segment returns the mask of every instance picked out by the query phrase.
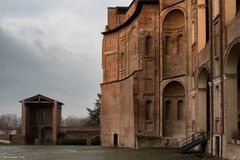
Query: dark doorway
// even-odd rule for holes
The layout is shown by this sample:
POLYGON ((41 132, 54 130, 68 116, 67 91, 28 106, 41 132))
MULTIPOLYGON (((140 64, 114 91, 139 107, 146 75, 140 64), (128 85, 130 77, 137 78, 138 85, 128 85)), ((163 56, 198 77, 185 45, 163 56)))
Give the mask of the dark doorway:
POLYGON ((112 145, 117 146, 118 146, 118 134, 114 134, 113 139, 114 144, 112 145))
POLYGON ((41 145, 51 145, 52 143, 52 128, 46 127, 47 128, 43 128, 41 132, 41 145))
POLYGON ((13 137, 12 139, 12 135, 9 135, 9 141, 12 141, 13 137))
POLYGON ((218 137, 215 137, 215 156, 220 157, 220 137, 216 136, 218 137))

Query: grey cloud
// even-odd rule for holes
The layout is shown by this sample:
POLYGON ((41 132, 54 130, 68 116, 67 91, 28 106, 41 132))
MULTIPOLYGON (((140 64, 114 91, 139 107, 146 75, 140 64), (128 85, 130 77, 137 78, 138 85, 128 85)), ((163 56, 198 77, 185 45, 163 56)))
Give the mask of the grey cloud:
POLYGON ((106 6, 128 5, 131 0, 113 1, 109 1, 105 0, 101 1, 97 0, 84 1, 78 0, 14 0, 0 0, 0 27, 4 28, 0 30, 0 113, 20 113, 20 106, 18 100, 40 93, 59 100, 66 104, 63 110, 64 116, 71 115, 82 116, 86 115, 86 107, 91 107, 95 101, 96 95, 100 90, 99 84, 102 78, 101 61, 101 44, 102 40, 101 31, 103 31, 106 23, 106 6))
POLYGON ((1 59, 0 60, 0 86, 1 90, 0 95, 0 102, 1 112, 12 112, 14 111, 8 107, 15 108, 16 112, 19 110, 19 105, 16 101, 38 93, 46 94, 55 98, 60 99, 66 103, 69 110, 73 112, 67 112, 64 114, 72 114, 78 111, 80 115, 86 115, 86 111, 85 108, 89 106, 94 99, 95 94, 99 92, 98 85, 100 82, 100 70, 99 70, 91 66, 96 66, 94 60, 90 59, 82 60, 84 59, 77 58, 67 51, 60 48, 51 48, 45 49, 44 56, 35 56, 38 54, 32 54, 33 50, 11 38, 1 31, 0 36, 1 59))

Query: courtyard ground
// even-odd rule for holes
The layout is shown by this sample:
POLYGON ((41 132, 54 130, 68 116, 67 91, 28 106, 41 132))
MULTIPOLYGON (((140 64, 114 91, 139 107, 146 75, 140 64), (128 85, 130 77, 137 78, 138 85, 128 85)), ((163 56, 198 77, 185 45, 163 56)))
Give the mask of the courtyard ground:
POLYGON ((213 160, 218 158, 209 157, 203 154, 179 154, 174 150, 152 149, 141 149, 137 150, 133 149, 117 148, 105 148, 90 146, 31 146, 21 146, 23 145, 16 146, 0 145, 0 160, 176 160, 204 160, 209 159, 213 160))

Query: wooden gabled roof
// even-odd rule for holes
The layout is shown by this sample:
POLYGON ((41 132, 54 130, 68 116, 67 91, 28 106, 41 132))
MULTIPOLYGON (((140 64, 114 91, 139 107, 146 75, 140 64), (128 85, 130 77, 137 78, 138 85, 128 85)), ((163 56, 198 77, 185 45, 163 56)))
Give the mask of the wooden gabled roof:
POLYGON ((54 103, 54 101, 58 101, 56 102, 62 105, 63 105, 65 104, 61 102, 47 97, 40 94, 34 96, 20 101, 20 103, 24 102, 25 103, 54 103))

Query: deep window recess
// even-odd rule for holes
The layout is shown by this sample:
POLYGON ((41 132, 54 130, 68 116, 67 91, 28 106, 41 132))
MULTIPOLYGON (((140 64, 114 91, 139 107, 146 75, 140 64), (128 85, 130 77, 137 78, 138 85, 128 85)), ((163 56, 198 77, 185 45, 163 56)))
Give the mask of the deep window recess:
POLYGON ((236 9, 238 13, 240 10, 240 0, 236 0, 236 9))
POLYGON ((209 40, 209 9, 208 0, 205 0, 205 4, 206 8, 205 7, 206 15, 206 44, 209 40))

